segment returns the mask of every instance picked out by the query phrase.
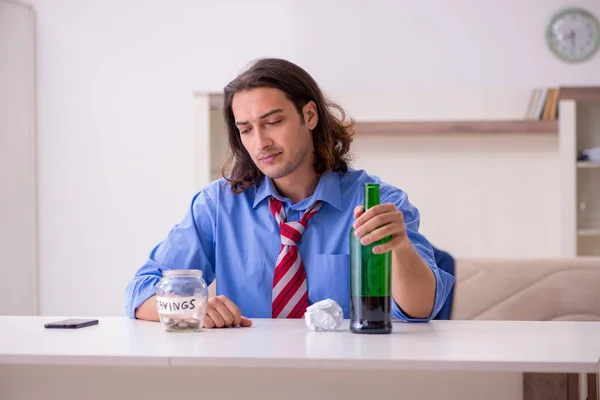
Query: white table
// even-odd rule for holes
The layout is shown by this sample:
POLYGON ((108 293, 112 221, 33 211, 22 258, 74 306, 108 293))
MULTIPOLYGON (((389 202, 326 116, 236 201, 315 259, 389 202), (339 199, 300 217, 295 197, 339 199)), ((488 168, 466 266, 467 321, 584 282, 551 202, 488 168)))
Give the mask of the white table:
POLYGON ((597 373, 600 354, 600 322, 435 321, 417 324, 395 323, 392 335, 354 335, 347 330, 348 321, 336 332, 312 332, 307 329, 303 320, 253 320, 253 327, 206 330, 199 333, 168 333, 157 323, 118 318, 100 318, 100 325, 73 330, 47 330, 42 325, 64 317, 0 317, 0 399, 149 399, 218 397, 222 398, 347 399, 382 396, 395 398, 444 399, 520 399, 522 395, 522 372, 554 372, 597 373))

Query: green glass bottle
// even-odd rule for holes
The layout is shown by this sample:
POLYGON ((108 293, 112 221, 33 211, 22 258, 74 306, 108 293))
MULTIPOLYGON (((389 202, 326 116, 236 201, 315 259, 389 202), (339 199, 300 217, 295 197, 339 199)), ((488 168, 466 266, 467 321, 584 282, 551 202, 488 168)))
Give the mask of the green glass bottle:
MULTIPOLYGON (((391 296, 391 251, 383 254, 376 254, 372 251, 375 246, 389 240, 389 237, 365 246, 360 243, 360 239, 355 236, 353 227, 350 234, 351 278, 351 312, 350 331, 354 333, 383 334, 392 333, 391 296)), ((378 184, 369 183, 364 186, 364 207, 366 211, 380 203, 380 189, 378 184)))

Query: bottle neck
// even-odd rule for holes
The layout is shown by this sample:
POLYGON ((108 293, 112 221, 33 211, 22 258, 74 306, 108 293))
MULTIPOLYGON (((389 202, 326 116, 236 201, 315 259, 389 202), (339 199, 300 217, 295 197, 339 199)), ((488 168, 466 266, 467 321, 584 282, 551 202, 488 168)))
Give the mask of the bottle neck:
POLYGON ((380 192, 378 184, 365 184, 364 193, 364 205, 365 211, 375 206, 380 204, 380 192))

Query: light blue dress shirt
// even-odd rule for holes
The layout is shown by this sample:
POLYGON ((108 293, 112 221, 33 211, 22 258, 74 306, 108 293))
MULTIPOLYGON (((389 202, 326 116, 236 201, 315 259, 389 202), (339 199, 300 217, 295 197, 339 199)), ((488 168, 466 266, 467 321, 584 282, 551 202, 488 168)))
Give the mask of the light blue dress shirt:
POLYGON ((208 285, 216 278, 217 283, 216 292, 226 296, 238 306, 246 318, 270 318, 272 310, 272 282, 276 259, 281 247, 279 228, 269 208, 268 197, 272 195, 282 200, 288 221, 298 221, 307 207, 318 200, 324 201, 321 209, 310 220, 298 246, 306 270, 309 304, 329 298, 334 300, 343 308, 344 318, 350 318, 350 272, 349 233, 354 220, 353 213, 355 206, 363 204, 364 183, 380 183, 380 203, 394 203, 404 216, 408 236, 417 250, 432 270, 436 280, 435 303, 431 315, 424 319, 409 318, 392 300, 393 318, 417 322, 429 321, 439 312, 454 283, 454 277, 436 266, 431 243, 418 231, 420 222, 419 210, 409 202, 405 192, 380 180, 364 171, 352 169, 345 173, 332 172, 322 175, 313 195, 295 204, 278 194, 271 179, 267 178, 238 195, 231 193, 226 181, 222 179, 212 182, 195 195, 182 221, 171 229, 166 238, 151 251, 146 262, 135 274, 126 289, 126 315, 135 319, 135 309, 156 292, 156 286, 165 269, 201 269, 208 285))

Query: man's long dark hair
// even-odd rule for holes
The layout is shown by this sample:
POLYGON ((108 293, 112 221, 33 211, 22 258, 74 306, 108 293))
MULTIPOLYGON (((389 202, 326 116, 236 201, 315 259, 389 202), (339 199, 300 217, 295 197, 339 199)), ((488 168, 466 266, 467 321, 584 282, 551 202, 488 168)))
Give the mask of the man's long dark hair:
POLYGON ((354 134, 354 120, 346 121, 345 111, 336 104, 326 99, 319 87, 312 77, 300 67, 286 60, 269 58, 258 60, 224 88, 224 118, 228 133, 229 149, 222 170, 223 176, 230 182, 232 193, 240 193, 261 180, 263 176, 242 144, 239 131, 235 124, 235 119, 232 108, 232 101, 235 93, 256 88, 265 87, 276 88, 284 92, 286 96, 295 106, 300 116, 301 123, 305 123, 302 111, 303 106, 312 100, 316 105, 318 116, 318 122, 312 133, 314 148, 314 170, 319 175, 329 171, 339 171, 346 172, 348 169, 350 145, 354 134), (340 115, 334 115, 335 110, 340 115))

